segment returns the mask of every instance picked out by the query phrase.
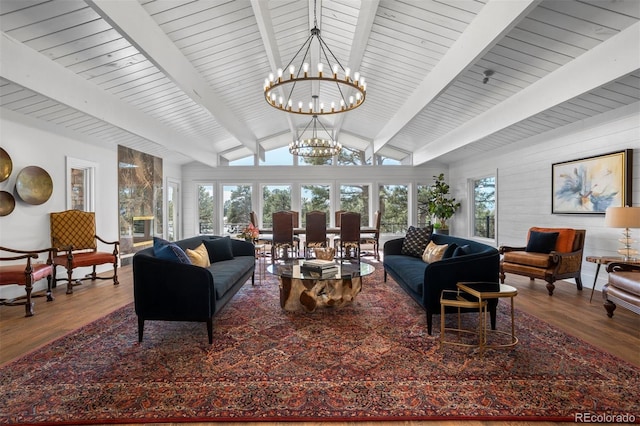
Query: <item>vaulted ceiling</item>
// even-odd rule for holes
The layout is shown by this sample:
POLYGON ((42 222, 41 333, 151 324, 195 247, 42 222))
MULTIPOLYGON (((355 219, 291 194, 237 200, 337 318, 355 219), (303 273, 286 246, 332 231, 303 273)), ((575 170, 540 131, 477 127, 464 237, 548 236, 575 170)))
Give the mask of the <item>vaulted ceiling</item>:
POLYGON ((69 129, 89 143, 123 145, 184 164, 195 160, 212 166, 285 145, 310 119, 282 112, 265 103, 262 86, 266 75, 289 62, 309 34, 315 16, 325 40, 340 62, 367 77, 367 97, 362 106, 352 112, 322 117, 344 145, 417 165, 435 161, 446 163, 513 143, 639 101, 640 97, 640 1, 629 0, 171 0, 0 0, 0 107, 69 129), (494 71, 487 82, 483 82, 485 70, 494 71))

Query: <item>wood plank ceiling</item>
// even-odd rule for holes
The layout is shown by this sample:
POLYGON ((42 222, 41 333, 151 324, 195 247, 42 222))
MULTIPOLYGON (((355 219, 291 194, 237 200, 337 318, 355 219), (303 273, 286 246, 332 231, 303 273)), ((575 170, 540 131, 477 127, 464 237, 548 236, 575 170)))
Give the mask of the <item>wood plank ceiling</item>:
POLYGON ((315 17, 329 46, 340 62, 360 71, 368 82, 366 103, 353 112, 322 118, 344 145, 419 165, 434 161, 445 163, 505 146, 640 101, 640 2, 633 0, 318 0, 314 17, 314 0, 0 0, 0 112, 8 110, 63 127, 87 142, 128 146, 184 164, 196 160, 216 167, 222 160, 232 160, 287 144, 308 119, 278 111, 265 103, 261 87, 267 74, 286 64, 305 41, 315 17), (487 82, 483 82, 485 70, 494 71, 487 82))

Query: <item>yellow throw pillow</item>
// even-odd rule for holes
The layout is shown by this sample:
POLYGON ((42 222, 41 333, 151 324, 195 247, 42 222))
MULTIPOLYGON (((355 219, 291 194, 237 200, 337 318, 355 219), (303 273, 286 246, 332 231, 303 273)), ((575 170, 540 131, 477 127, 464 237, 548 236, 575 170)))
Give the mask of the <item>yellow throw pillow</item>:
POLYGON ((436 261, 441 260, 449 244, 437 245, 431 240, 424 251, 422 256, 422 260, 427 263, 431 263, 436 261))
POLYGON ((194 265, 204 267, 210 267, 210 261, 209 257, 208 252, 204 244, 204 242, 194 249, 187 249, 186 253, 189 258, 194 265))

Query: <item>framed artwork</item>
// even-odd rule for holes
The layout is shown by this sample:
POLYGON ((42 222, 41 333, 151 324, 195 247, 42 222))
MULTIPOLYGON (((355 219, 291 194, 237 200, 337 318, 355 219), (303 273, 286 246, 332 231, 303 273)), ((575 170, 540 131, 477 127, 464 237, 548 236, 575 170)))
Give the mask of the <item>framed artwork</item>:
POLYGON ((632 149, 626 150, 554 164, 552 166, 552 214, 604 214, 607 207, 619 207, 631 205, 632 183, 632 149))

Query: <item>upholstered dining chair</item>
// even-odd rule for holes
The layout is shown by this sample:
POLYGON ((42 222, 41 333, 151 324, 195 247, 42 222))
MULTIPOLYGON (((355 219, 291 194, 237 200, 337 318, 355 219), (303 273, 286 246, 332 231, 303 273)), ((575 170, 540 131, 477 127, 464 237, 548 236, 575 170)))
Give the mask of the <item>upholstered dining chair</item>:
POLYGON ((353 257, 359 260, 360 254, 360 225, 361 217, 360 213, 354 212, 345 212, 341 214, 340 233, 339 240, 337 241, 336 250, 338 251, 341 258, 348 258, 353 257))
POLYGON ((96 235, 95 216, 94 212, 86 212, 78 210, 69 210, 50 214, 50 228, 53 253, 53 268, 54 287, 56 281, 65 279, 56 279, 56 266, 63 266, 67 271, 67 294, 72 294, 74 281, 78 283, 86 279, 113 279, 114 286, 119 284, 117 274, 119 241, 109 242, 96 235), (108 277, 98 277, 96 273, 96 266, 109 263, 113 264, 113 275, 108 277), (92 273, 80 278, 73 279, 73 270, 80 267, 93 267, 92 273), (104 244, 113 246, 113 252, 98 251, 98 241, 104 244))
POLYGON ((296 248, 294 237, 294 215, 289 211, 280 211, 272 214, 273 230, 273 240, 271 250, 271 255, 272 263, 281 258, 288 259, 291 257, 295 258, 296 248))
POLYGON ((307 213, 306 214, 305 232, 306 238, 304 244, 304 253, 305 257, 311 257, 310 254, 314 248, 325 248, 329 246, 329 241, 327 237, 326 226, 326 213, 322 211, 312 211, 307 213))
POLYGON ((374 214, 374 221, 373 225, 374 231, 366 234, 362 234, 360 238, 360 242, 361 246, 366 244, 367 245, 373 245, 373 254, 376 260, 380 260, 379 253, 379 238, 381 222, 381 214, 380 210, 376 210, 374 214))
POLYGON ((12 299, 0 299, 0 305, 14 306, 21 305, 25 305, 25 316, 29 317, 34 315, 34 303, 31 298, 36 296, 32 294, 33 288, 33 284, 42 279, 47 278, 47 289, 46 293, 47 301, 53 301, 52 290, 52 278, 53 274, 52 253, 52 248, 26 251, 4 247, 0 247, 0 252, 6 252, 0 258, 0 286, 11 285, 25 286, 26 296, 12 299), (41 253, 47 253, 47 260, 43 264, 36 261, 41 253))

